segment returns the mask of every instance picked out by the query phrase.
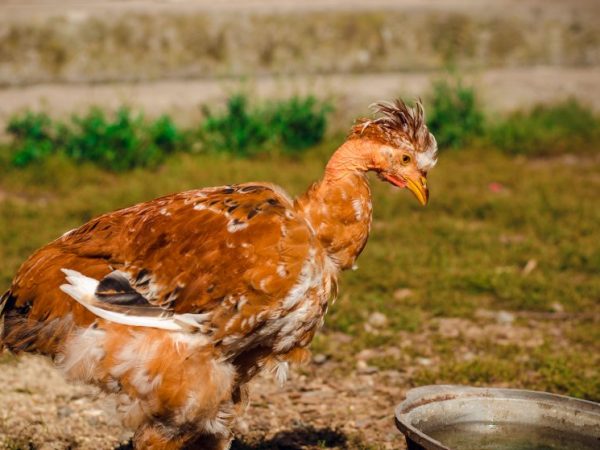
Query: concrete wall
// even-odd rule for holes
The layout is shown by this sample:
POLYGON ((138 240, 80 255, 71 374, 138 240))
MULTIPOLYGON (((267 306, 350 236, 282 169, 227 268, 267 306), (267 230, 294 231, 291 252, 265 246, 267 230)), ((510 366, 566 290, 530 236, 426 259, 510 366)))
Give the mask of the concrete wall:
POLYGON ((325 0, 321 2, 237 2, 237 6, 221 2, 91 2, 87 3, 35 2, 27 7, 11 1, 0 6, 0 86, 28 85, 43 82, 102 82, 302 74, 407 72, 437 70, 453 64, 464 69, 536 66, 568 66, 587 67, 600 65, 600 30, 597 11, 592 2, 565 2, 458 1, 339 2, 325 0))

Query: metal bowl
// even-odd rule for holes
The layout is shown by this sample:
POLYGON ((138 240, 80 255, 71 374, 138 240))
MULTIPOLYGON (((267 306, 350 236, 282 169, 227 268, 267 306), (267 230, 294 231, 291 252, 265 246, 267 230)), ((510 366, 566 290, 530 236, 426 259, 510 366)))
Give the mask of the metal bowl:
POLYGON ((600 449, 600 404, 564 396, 534 391, 511 389, 477 388, 463 386, 437 385, 417 388, 409 391, 405 400, 395 410, 396 425, 405 436, 409 449, 425 450, 510 449, 572 449, 585 450, 600 449))

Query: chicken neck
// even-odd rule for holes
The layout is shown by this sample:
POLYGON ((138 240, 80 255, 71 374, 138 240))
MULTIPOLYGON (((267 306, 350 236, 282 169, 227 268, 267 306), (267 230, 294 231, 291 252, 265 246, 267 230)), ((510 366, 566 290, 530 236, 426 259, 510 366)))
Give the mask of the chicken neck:
POLYGON ((329 256, 340 270, 351 268, 366 244, 370 229, 372 208, 371 203, 371 193, 366 173, 372 166, 370 155, 374 144, 369 141, 355 139, 347 141, 336 151, 327 164, 323 178, 314 184, 296 200, 296 209, 303 213, 311 225, 329 256))

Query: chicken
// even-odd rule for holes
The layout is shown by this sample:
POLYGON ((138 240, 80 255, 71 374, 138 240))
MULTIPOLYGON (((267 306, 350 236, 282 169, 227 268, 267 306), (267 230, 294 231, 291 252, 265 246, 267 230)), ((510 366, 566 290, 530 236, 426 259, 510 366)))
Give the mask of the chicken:
POLYGON ((231 425, 247 404, 249 381, 262 370, 272 370, 280 381, 285 380, 289 364, 305 361, 313 335, 322 326, 329 302, 336 294, 339 271, 352 267, 367 242, 371 220, 371 196, 366 172, 373 171, 393 185, 411 190, 422 204, 427 204, 426 172, 436 163, 437 143, 426 127, 420 102, 412 109, 400 101, 376 104, 376 118, 358 120, 347 139, 332 156, 321 179, 294 201, 280 187, 266 183, 251 183, 201 189, 173 194, 100 216, 67 233, 34 253, 21 267, 0 303, 1 344, 15 353, 32 352, 50 356, 69 379, 94 384, 107 392, 116 394, 125 424, 135 429, 134 446, 139 449, 227 449, 232 439, 231 425))

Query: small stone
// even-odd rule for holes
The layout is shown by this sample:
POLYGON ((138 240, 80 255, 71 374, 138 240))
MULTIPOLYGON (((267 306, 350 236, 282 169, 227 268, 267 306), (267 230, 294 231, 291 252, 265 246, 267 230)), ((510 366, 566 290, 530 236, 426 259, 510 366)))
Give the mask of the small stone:
POLYGON ((462 355, 462 359, 465 361, 471 361, 475 359, 476 357, 476 355, 472 352, 467 352, 462 355))
POLYGON ((118 441, 124 444, 128 443, 133 437, 134 433, 131 431, 125 431, 121 433, 118 439, 120 440, 118 441))
POLYGON ((511 312, 500 310, 502 311, 497 311, 482 309, 478 309, 475 313, 475 317, 482 319, 493 319, 496 323, 505 325, 513 323, 515 319, 515 315, 511 312))
POLYGON ((496 315, 496 319, 497 323, 508 325, 506 324, 511 324, 514 322, 515 318, 514 314, 511 313, 507 311, 499 311, 496 315))
POLYGON ((523 276, 526 276, 530 274, 536 268, 538 263, 536 259, 529 259, 521 272, 523 276))
POLYGON ((60 418, 64 418, 68 417, 72 415, 74 411, 69 407, 67 406, 63 406, 57 409, 57 416, 60 418))
POLYGON ((479 308, 475 312, 475 317, 479 318, 480 319, 494 319, 495 317, 495 312, 491 310, 479 308))
POLYGON ((389 378, 400 378, 402 375, 400 371, 396 370, 386 370, 383 374, 389 378))
POLYGON ((388 322, 388 319, 386 315, 380 312, 374 312, 369 316, 368 323, 372 326, 376 328, 382 328, 386 326, 388 322))
POLYGON ((553 302, 551 305, 552 310, 555 312, 560 313, 564 312, 564 308, 562 304, 558 302, 553 302))
POLYGON ((313 361, 314 363, 319 365, 324 363, 326 362, 328 358, 327 355, 320 353, 313 355, 313 361))
POLYGON ((432 364, 432 360, 429 358, 420 357, 416 359, 417 364, 424 366, 431 366, 432 364))
POLYGON ((395 290, 393 294, 394 299, 398 300, 402 300, 407 298, 411 296, 412 294, 412 290, 408 288, 401 288, 396 290, 395 290))
POLYGON ((441 336, 448 338, 457 338, 460 334, 461 325, 465 322, 460 319, 454 318, 442 318, 438 320, 438 331, 441 336))
POLYGON ((365 349, 356 354, 355 358, 360 361, 366 361, 376 356, 377 356, 377 352, 375 350, 371 349, 365 349))
POLYGON ((356 420, 355 423, 356 428, 363 428, 369 425, 372 421, 368 419, 358 419, 360 420, 356 420))
POLYGON ((397 433, 387 433, 384 437, 385 441, 390 442, 394 441, 398 439, 397 433))
POLYGON ((329 335, 331 340, 331 341, 336 342, 340 344, 347 344, 353 342, 353 338, 349 335, 341 332, 334 332, 329 335))
POLYGON ((378 370, 376 367, 369 365, 363 360, 359 360, 356 365, 356 366, 358 373, 363 374, 370 374, 378 372, 378 370))
POLYGON ((104 411, 100 409, 91 409, 83 412, 84 415, 91 417, 98 417, 104 415, 104 411))
POLYGON ((83 415, 84 415, 88 424, 92 426, 96 426, 103 422, 103 419, 104 411, 97 409, 91 409, 93 410, 89 410, 83 411, 83 415))

